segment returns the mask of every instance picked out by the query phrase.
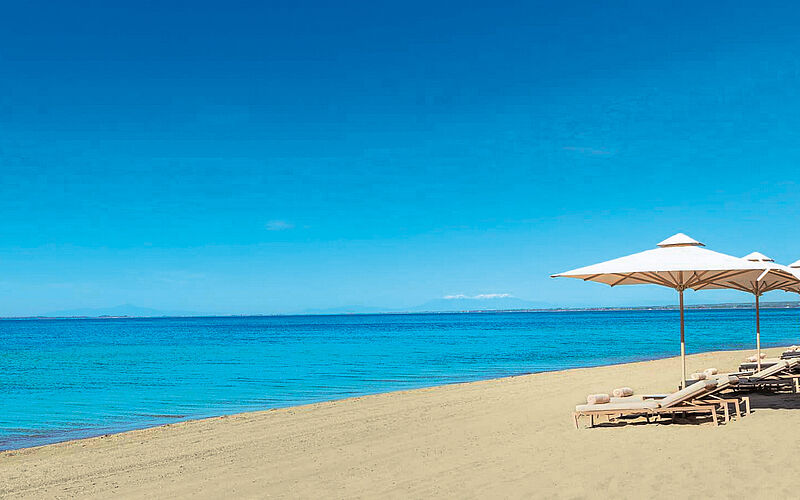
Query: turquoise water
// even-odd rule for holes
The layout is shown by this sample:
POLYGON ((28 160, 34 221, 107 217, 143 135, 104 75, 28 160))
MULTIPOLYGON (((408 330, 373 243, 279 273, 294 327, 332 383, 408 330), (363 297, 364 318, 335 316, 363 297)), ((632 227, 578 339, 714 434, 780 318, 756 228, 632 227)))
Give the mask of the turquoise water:
MULTIPOLYGON (((63 320, 0 320, 0 449, 24 447, 202 417, 301 404, 367 394, 526 373, 671 356, 679 352, 677 311, 623 311, 619 312, 552 312, 532 313, 131 319, 63 320)), ((754 347, 754 312, 745 310, 687 311, 687 352, 754 347)), ((800 343, 800 310, 767 310, 762 312, 762 338, 765 346, 800 343)))

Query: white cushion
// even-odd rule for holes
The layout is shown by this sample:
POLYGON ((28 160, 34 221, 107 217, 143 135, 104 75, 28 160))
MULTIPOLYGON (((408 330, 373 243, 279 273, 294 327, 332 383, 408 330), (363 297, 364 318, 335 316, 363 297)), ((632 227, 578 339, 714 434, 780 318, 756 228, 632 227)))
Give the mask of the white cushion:
POLYGON ((599 404, 608 403, 610 400, 610 395, 601 393, 599 394, 592 394, 587 396, 587 404, 599 404))
POLYGON ((634 400, 626 403, 609 403, 592 405, 588 404, 576 406, 576 411, 580 412, 603 411, 626 410, 638 410, 657 409, 659 406, 658 402, 654 401, 638 401, 634 400))
POLYGON ((702 393, 713 389, 717 386, 718 382, 715 378, 708 380, 702 380, 688 386, 672 394, 660 401, 660 407, 667 408, 697 396, 702 393))
POLYGON ((632 396, 634 392, 632 388, 628 387, 622 387, 618 388, 615 388, 612 392, 613 397, 617 398, 628 397, 632 396))
POLYGON ((779 361, 773 365, 754 374, 750 378, 750 380, 759 380, 776 374, 786 369, 791 366, 789 362, 785 361, 779 361))

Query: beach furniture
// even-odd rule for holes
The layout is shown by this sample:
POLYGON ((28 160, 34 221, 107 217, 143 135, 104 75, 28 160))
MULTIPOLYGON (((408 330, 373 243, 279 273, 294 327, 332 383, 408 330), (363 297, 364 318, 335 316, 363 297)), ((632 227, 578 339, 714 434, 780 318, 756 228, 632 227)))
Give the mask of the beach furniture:
POLYGON ((557 274, 551 277, 566 277, 603 283, 613 286, 648 284, 673 288, 679 295, 681 355, 681 385, 686 378, 685 342, 684 337, 684 291, 688 289, 700 290, 709 287, 717 287, 721 284, 741 284, 745 289, 747 284, 755 282, 767 284, 758 288, 761 293, 768 291, 777 282, 800 282, 790 271, 774 266, 766 266, 760 262, 754 262, 702 248, 703 244, 682 233, 678 233, 658 244, 657 248, 557 274))
MULTIPOLYGON (((740 372, 750 377, 757 377, 771 376, 777 374, 785 374, 794 370, 800 368, 800 358, 794 357, 795 358, 781 359, 772 359, 764 360, 768 362, 769 366, 763 367, 762 370, 749 370, 749 374, 747 369, 740 372)), ((753 365, 753 363, 743 363, 740 367, 753 365)))
POLYGON ((792 346, 789 348, 781 354, 781 359, 790 359, 796 357, 800 357, 800 346, 792 346))
POLYGON ((749 398, 745 396, 741 397, 726 397, 723 393, 729 391, 740 383, 740 379, 738 374, 715 374, 709 378, 717 380, 717 386, 710 389, 705 393, 698 394, 695 401, 704 401, 710 403, 718 403, 725 413, 726 423, 730 420, 730 415, 728 405, 734 406, 734 414, 737 418, 742 415, 741 406, 744 405, 745 409, 744 415, 748 415, 751 411, 749 398))
POLYGON ((741 405, 744 404, 745 408, 744 415, 749 415, 751 412, 749 397, 726 397, 723 393, 737 387, 741 380, 736 374, 720 374, 715 376, 717 382, 717 386, 711 389, 705 394, 698 395, 697 400, 699 401, 716 402, 723 406, 725 412, 726 424, 729 420, 730 416, 728 410, 728 405, 734 406, 734 413, 737 419, 742 416, 741 405))
POLYGON ((757 370, 761 370, 763 365, 761 358, 760 333, 760 298, 764 293, 775 290, 790 290, 800 286, 800 279, 795 271, 788 267, 778 264, 772 259, 758 252, 753 252, 742 258, 742 260, 761 267, 763 272, 757 279, 715 280, 694 289, 732 289, 750 293, 755 297, 756 346, 757 352, 755 362, 757 366, 757 370))
POLYGON ((761 361, 759 369, 759 363, 749 361, 741 363, 738 368, 740 372, 756 372, 761 369, 765 369, 771 367, 775 365, 781 361, 781 359, 775 358, 768 358, 761 361))
MULTIPOLYGON (((603 416, 610 420, 622 417, 638 416, 645 417, 649 423, 651 417, 680 414, 710 414, 714 425, 718 425, 717 412, 721 404, 695 401, 700 396, 707 395, 709 391, 717 387, 718 383, 717 379, 708 379, 699 381, 671 394, 657 400, 630 397, 631 401, 596 404, 587 404, 577 405, 573 414, 573 418, 576 428, 580 428, 579 422, 581 417, 589 417, 590 427, 594 426, 596 417, 603 416)), ((615 398, 616 401, 622 398, 615 398)))
MULTIPOLYGON (((692 401, 695 403, 717 404, 724 413, 726 423, 730 421, 731 414, 728 406, 732 406, 734 410, 733 414, 737 417, 742 416, 741 408, 743 404, 745 408, 744 416, 751 412, 749 398, 745 396, 741 397, 725 397, 722 393, 739 383, 739 377, 733 374, 714 374, 709 377, 709 380, 716 380, 717 384, 713 387, 707 387, 705 391, 697 393, 692 401)), ((653 400, 657 401, 665 399, 670 394, 645 394, 647 395, 632 396, 642 400, 653 400)), ((611 398, 609 402, 616 403, 623 403, 625 398, 611 398)), ((686 380, 687 386, 698 382, 698 380, 686 380)))
POLYGON ((749 374, 743 374, 739 376, 739 383, 730 389, 734 391, 770 390, 781 389, 789 389, 796 393, 800 393, 800 374, 791 373, 792 369, 800 366, 800 358, 793 358, 786 360, 780 360, 771 366, 749 374))
POLYGON ((761 360, 761 366, 759 370, 757 363, 749 360, 740 364, 739 369, 740 372, 756 372, 773 366, 783 361, 789 361, 789 371, 800 371, 800 353, 796 353, 793 351, 788 351, 783 353, 780 358, 767 358, 761 360))

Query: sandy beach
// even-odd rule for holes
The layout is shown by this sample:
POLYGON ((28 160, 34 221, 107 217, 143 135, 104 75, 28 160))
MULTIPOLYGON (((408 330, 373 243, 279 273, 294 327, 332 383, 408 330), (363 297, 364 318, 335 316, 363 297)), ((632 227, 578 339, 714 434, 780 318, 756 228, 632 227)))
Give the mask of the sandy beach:
MULTIPOLYGON (((796 497, 796 452, 800 439, 800 395, 753 395, 754 414, 721 427, 689 424, 633 425, 575 430, 570 411, 591 392, 607 392, 616 386, 631 385, 638 393, 670 391, 675 385, 679 362, 676 358, 637 363, 545 373, 376 395, 319 404, 194 421, 0 454, 0 496, 4 498, 65 498, 244 497, 415 497, 668 498, 679 496, 734 498, 746 493, 751 498, 796 497)), ((697 354, 689 357, 688 368, 693 371, 710 367, 731 371, 751 350, 697 354)))

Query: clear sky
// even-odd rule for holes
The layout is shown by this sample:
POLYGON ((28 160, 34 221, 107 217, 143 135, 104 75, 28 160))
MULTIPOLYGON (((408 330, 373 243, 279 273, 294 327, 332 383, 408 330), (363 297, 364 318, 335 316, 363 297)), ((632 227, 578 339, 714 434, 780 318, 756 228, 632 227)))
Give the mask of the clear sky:
MULTIPOLYGON (((448 295, 507 294, 555 305, 608 305, 671 303, 675 292, 654 287, 609 288, 595 284, 549 279, 550 274, 648 248, 682 230, 719 251, 740 255, 758 250, 786 263, 800 258, 800 135, 800 11, 786 2, 398 2, 147 2, 5 2, 0 20, 0 315, 18 315, 128 303, 161 309, 225 313, 272 313, 351 305, 403 308, 448 295)), ((734 292, 693 293, 690 301, 751 300, 734 292)), ((795 299, 778 292, 767 300, 795 299)))

